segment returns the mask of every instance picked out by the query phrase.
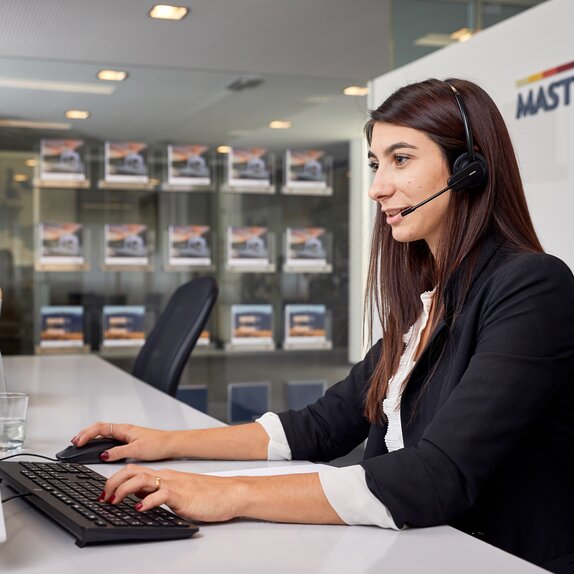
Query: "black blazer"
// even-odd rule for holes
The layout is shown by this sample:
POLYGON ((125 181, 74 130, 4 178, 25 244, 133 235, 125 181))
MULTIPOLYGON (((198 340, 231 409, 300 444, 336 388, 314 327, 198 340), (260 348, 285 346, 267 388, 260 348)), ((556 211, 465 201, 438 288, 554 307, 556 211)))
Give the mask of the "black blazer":
POLYGON ((363 403, 373 366, 380 351, 380 341, 344 380, 330 388, 322 399, 302 410, 279 413, 294 459, 327 461, 347 453, 368 437, 363 464, 369 489, 387 506, 397 526, 423 527, 447 523, 503 549, 556 572, 574 572, 574 276, 564 263, 550 255, 516 253, 489 237, 482 245, 468 296, 458 317, 453 323, 452 314, 460 287, 457 273, 445 289, 446 318, 438 326, 416 364, 402 397, 401 412, 405 448, 388 454, 384 440, 387 424, 371 425, 363 415, 363 403))

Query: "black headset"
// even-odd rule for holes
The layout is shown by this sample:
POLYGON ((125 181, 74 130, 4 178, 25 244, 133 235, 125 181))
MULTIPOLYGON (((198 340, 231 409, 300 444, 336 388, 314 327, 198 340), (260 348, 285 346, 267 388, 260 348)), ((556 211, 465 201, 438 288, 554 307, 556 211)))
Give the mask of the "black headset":
POLYGON ((452 173, 447 182, 449 186, 456 191, 467 190, 474 190, 483 187, 488 179, 488 168, 486 160, 484 156, 475 152, 474 148, 472 132, 463 100, 459 91, 447 80, 444 82, 449 86, 453 93, 459 108, 464 128, 467 147, 467 151, 456 158, 452 167, 452 173))

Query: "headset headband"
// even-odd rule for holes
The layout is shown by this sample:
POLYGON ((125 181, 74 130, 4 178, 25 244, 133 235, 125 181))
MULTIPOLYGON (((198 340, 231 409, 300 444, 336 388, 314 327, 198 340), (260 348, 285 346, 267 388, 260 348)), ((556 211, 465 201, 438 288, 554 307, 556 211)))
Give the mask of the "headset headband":
POLYGON ((464 128, 467 147, 468 152, 471 161, 475 161, 475 152, 474 148, 472 132, 470 128, 470 125, 464 102, 461 95, 457 89, 447 80, 444 82, 449 86, 453 93, 459 108, 464 128))

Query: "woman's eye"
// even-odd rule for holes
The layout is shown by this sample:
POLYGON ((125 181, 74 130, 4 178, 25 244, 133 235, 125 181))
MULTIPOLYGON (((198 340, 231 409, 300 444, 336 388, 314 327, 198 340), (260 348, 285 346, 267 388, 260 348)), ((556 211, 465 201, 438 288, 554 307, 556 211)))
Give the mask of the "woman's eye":
POLYGON ((373 173, 377 173, 376 172, 378 168, 378 163, 373 162, 369 162, 368 166, 373 173))
POLYGON ((397 154, 394 158, 396 164, 400 166, 404 164, 409 158, 408 156, 404 155, 397 154))

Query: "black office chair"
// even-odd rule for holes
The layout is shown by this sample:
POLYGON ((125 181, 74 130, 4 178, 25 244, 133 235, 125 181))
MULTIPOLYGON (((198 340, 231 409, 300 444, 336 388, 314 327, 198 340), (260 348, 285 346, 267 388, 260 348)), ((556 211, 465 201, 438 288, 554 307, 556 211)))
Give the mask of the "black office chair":
POLYGON ((199 277, 180 286, 173 294, 137 357, 132 371, 132 375, 172 396, 176 394, 183 369, 208 319, 218 294, 218 287, 215 279, 208 277, 199 277))

